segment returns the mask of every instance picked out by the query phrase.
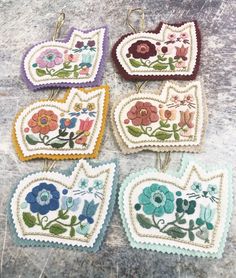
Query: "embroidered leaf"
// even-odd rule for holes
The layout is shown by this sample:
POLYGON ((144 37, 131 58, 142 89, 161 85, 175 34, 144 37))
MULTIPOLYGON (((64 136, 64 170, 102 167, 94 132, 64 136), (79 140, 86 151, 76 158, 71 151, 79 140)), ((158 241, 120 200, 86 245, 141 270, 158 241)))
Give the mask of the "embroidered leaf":
POLYGON ((77 218, 74 214, 71 218, 71 225, 75 224, 77 219, 77 218))
POLYGON ((37 68, 36 70, 36 74, 41 77, 42 76, 46 75, 46 71, 42 69, 37 68))
POLYGON ((189 222, 189 229, 192 229, 194 226, 194 221, 191 219, 189 222))
POLYGON ((156 56, 158 57, 158 60, 162 61, 166 61, 168 59, 166 57, 162 57, 161 55, 156 56))
POLYGON ((32 215, 33 214, 27 212, 23 212, 23 220, 26 225, 30 228, 35 226, 36 221, 36 217, 32 215))
POLYGON ((180 224, 185 224, 186 222, 186 220, 184 219, 179 219, 178 222, 180 224))
POLYGON ((64 68, 67 69, 69 69, 73 66, 69 65, 69 63, 63 63, 64 68))
POLYGON ((55 141, 54 143, 51 143, 51 147, 56 148, 60 148, 64 147, 67 143, 67 141, 65 142, 66 141, 57 140, 59 141, 55 141))
POLYGON ((173 126, 172 126, 174 133, 177 129, 177 124, 173 124, 173 126))
POLYGON ((66 130, 59 129, 59 135, 60 137, 64 137, 68 135, 68 132, 64 131, 66 130))
POLYGON ((169 64, 171 70, 175 70, 175 68, 174 64, 169 64))
POLYGON ((75 231, 74 227, 71 227, 70 233, 70 237, 74 237, 75 235, 75 231))
POLYGON ((55 235, 58 235, 63 233, 67 231, 67 229, 65 229, 62 225, 58 224, 54 224, 50 226, 49 231, 51 233, 55 235))
POLYGON ((188 234, 190 241, 194 241, 195 237, 193 232, 191 231, 189 231, 188 234))
POLYGON ((184 232, 181 228, 173 226, 174 227, 170 227, 166 232, 167 234, 173 238, 184 238, 186 234, 186 232, 184 232))
POLYGON ((162 121, 159 122, 161 127, 168 128, 170 127, 170 124, 166 123, 162 121))
POLYGON ((158 131, 155 135, 156 138, 163 141, 170 138, 172 135, 171 133, 167 133, 163 131, 158 131))
POLYGON ((168 60, 171 65, 174 61, 172 57, 168 57, 170 58, 168 60))
POLYGON ((68 219, 69 217, 69 215, 64 214, 63 210, 59 210, 58 215, 61 219, 68 219))
POLYGON ((58 77, 62 78, 69 77, 71 74, 71 72, 69 71, 62 70, 60 71, 55 75, 58 77))
POLYGON ((175 140, 177 140, 177 142, 180 138, 179 134, 175 132, 174 135, 175 140))
POLYGON ((35 144, 39 143, 38 139, 36 139, 38 138, 33 135, 26 135, 26 141, 31 145, 37 145, 35 144))
POLYGON ((74 147, 74 143, 73 139, 74 135, 74 132, 71 132, 69 138, 69 144, 70 148, 73 148, 74 147))
POLYGON ((132 135, 136 137, 137 137, 141 136, 143 132, 142 131, 142 130, 136 127, 132 126, 127 126, 128 132, 132 135))
POLYGON ((200 226, 204 224, 205 223, 201 218, 197 218, 196 223, 196 224, 200 226))
POLYGON ((142 66, 142 63, 137 60, 133 59, 129 59, 130 63, 132 66, 137 68, 138 67, 142 66))
POLYGON ((150 229, 152 227, 152 223, 151 220, 144 215, 142 214, 137 214, 136 217, 139 223, 143 228, 150 229))
POLYGON ((157 63, 153 65, 153 68, 156 70, 163 70, 167 68, 168 66, 168 65, 157 63))

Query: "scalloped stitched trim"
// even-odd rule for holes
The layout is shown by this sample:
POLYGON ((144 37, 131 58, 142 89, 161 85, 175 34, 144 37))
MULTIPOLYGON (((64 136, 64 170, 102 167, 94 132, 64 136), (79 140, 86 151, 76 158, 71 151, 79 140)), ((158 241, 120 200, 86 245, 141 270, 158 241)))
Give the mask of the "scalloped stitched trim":
MULTIPOLYGON (((130 36, 134 36, 134 34, 130 33, 123 36, 116 42, 112 49, 112 58, 117 68, 119 74, 123 76, 125 79, 133 81, 142 80, 166 80, 170 79, 177 80, 195 80, 199 67, 200 60, 201 44, 201 40, 200 31, 197 24, 197 21, 190 22, 185 22, 178 24, 171 24, 160 22, 157 28, 153 31, 149 31, 145 32, 146 34, 150 33, 154 33, 159 34, 164 24, 170 28, 173 27, 173 28, 180 27, 184 25, 189 23, 193 23, 195 31, 196 39, 196 57, 194 63, 193 70, 188 73, 170 74, 164 72, 162 67, 163 72, 159 71, 156 75, 152 74, 148 75, 147 72, 143 75, 139 74, 139 75, 135 74, 135 70, 132 74, 127 71, 121 63, 117 55, 117 47, 121 44, 123 40, 130 36)), ((139 68, 139 64, 134 58, 133 61, 134 68, 139 68)), ((140 39, 146 41, 146 39, 141 37, 140 39)), ((149 44, 149 50, 152 48, 149 44)), ((131 48, 131 52, 133 51, 131 48)), ((135 53, 135 57, 137 56, 135 53)), ((180 63, 178 66, 180 67, 180 63)), ((177 46, 180 47, 182 46, 177 46)))
MULTIPOLYGON (((55 154, 51 153, 51 154, 42 152, 37 154, 32 154, 25 156, 22 150, 22 148, 19 144, 19 139, 16 135, 16 123, 20 115, 26 110, 22 109, 17 115, 15 119, 13 124, 12 141, 17 153, 20 160, 25 161, 41 158, 48 159, 58 160, 67 159, 71 159, 92 158, 96 158, 98 155, 103 136, 105 130, 107 111, 108 113, 109 95, 109 86, 105 85, 106 86, 102 86, 90 89, 84 89, 82 88, 78 90, 83 92, 87 94, 104 89, 105 90, 104 95, 104 99, 102 117, 100 128, 100 131, 98 131, 98 135, 93 149, 91 153, 84 154, 78 153, 82 151, 76 150, 77 154, 65 154, 62 152, 59 154, 55 154)), ((71 89, 68 89, 65 94, 63 98, 59 100, 55 100, 49 103, 65 103, 68 98, 70 94, 71 89)), ((35 103, 31 104, 32 105, 39 103, 50 102, 47 100, 42 100, 35 103)), ((53 148, 55 152, 55 149, 58 153, 58 149, 53 148)), ((49 149, 47 152, 51 150, 49 149)), ((21 136, 22 138, 22 133, 21 136)))
POLYGON ((187 161, 183 161, 181 170, 176 176, 160 173, 155 169, 146 169, 140 172, 129 175, 122 184, 119 195, 119 207, 122 218, 123 224, 132 247, 169 253, 195 256, 220 258, 222 255, 229 227, 232 211, 232 178, 231 171, 227 169, 214 169, 207 172, 198 166, 193 162, 187 161))

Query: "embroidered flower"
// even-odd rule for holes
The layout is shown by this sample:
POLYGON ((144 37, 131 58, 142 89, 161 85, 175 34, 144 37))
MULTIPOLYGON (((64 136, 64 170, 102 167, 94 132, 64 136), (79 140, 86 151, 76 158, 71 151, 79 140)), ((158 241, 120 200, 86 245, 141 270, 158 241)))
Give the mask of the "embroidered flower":
POLYGON ((187 128, 192 128, 194 127, 193 120, 193 119, 195 112, 189 112, 189 110, 185 110, 187 111, 180 111, 180 122, 178 124, 181 128, 186 125, 189 127, 187 128))
POLYGON ((70 119, 68 118, 64 118, 60 119, 60 128, 63 129, 67 128, 71 129, 75 127, 77 120, 75 117, 70 119))
POLYGON ((157 46, 157 50, 160 54, 164 54, 168 55, 171 54, 174 48, 172 44, 167 45, 161 46, 162 45, 157 46))
POLYGON ((37 133, 46 134, 51 131, 56 130, 58 127, 58 122, 57 124, 58 118, 57 116, 53 111, 49 110, 42 109, 35 113, 29 121, 28 124, 31 129, 33 133, 37 133))
POLYGON ((81 69, 79 73, 81 74, 79 75, 88 75, 89 73, 89 68, 85 66, 86 67, 83 67, 82 71, 81 69))
POLYGON ((196 205, 196 201, 193 200, 189 201, 185 199, 179 198, 176 200, 176 204, 177 208, 176 210, 179 214, 180 213, 184 212, 188 214, 193 214, 195 210, 196 205))
POLYGON ((89 227, 90 229, 90 224, 86 223, 87 224, 82 224, 77 227, 76 230, 77 233, 82 235, 86 236, 88 235, 89 227))
POLYGON ((77 103, 74 105, 74 109, 76 112, 80 112, 78 111, 82 110, 83 106, 83 103, 77 103))
POLYGON ((180 34, 180 38, 184 40, 188 39, 188 34, 185 32, 184 32, 180 34))
POLYGON ((79 187, 79 188, 84 189, 88 186, 88 179, 82 178, 81 180, 80 178, 79 187))
POLYGON ((34 213, 38 213, 42 215, 46 214, 50 211, 54 211, 58 209, 59 207, 59 202, 60 194, 57 190, 55 186, 53 184, 41 183, 40 184, 34 187, 31 192, 28 193, 25 199, 30 205, 30 210, 34 213))
POLYGON ((213 196, 218 193, 218 189, 216 185, 209 184, 208 187, 208 193, 212 196, 213 196))
POLYGON ((71 197, 66 196, 62 196, 61 201, 61 208, 62 210, 66 210, 68 209, 75 212, 76 211, 78 210, 78 206, 79 206, 81 200, 79 199, 81 198, 75 198, 75 199, 71 197))
POLYGON ((83 68, 85 68, 83 67, 90 68, 92 66, 92 62, 95 54, 92 51, 88 50, 87 51, 83 51, 82 58, 82 62, 78 65, 83 68))
POLYGON ((175 66, 177 67, 175 68, 185 68, 187 66, 186 62, 181 60, 181 61, 176 62, 175 66))
POLYGON ((87 136, 83 136, 78 138, 75 140, 75 143, 81 145, 86 145, 87 140, 87 136))
POLYGON ((143 211, 148 215, 154 215, 160 217, 165 213, 169 214, 173 212, 174 210, 174 194, 168 190, 166 186, 161 185, 157 184, 153 184, 149 187, 144 188, 142 194, 139 195, 139 203, 143 205, 143 211))
POLYGON ((156 48, 154 44, 153 45, 150 41, 144 40, 138 40, 129 47, 128 52, 130 55, 131 53, 134 58, 148 59, 152 56, 156 56, 157 54, 156 48))
POLYGON ((82 212, 79 216, 78 219, 81 221, 87 220, 88 223, 91 224, 94 222, 93 216, 94 216, 98 207, 99 203, 95 204, 94 200, 90 201, 90 202, 86 200, 85 199, 84 206, 82 212))
POLYGON ((60 52, 56 49, 47 49, 43 51, 36 60, 37 65, 41 68, 51 68, 62 63, 63 63, 63 56, 61 52, 60 52))
POLYGON ((180 135, 183 137, 189 138, 189 137, 193 136, 193 129, 189 128, 184 128, 184 129, 180 131, 180 135))
POLYGON ((176 109, 167 109, 167 110, 162 108, 160 110, 159 108, 160 119, 163 120, 175 120, 176 116, 176 109))
POLYGON ((99 190, 103 188, 103 184, 104 185, 102 180, 94 180, 94 181, 93 185, 96 190, 99 190))
POLYGON ((206 224, 206 226, 208 230, 212 230, 214 227, 212 223, 211 223, 214 217, 215 211, 215 209, 211 209, 209 205, 206 207, 201 204, 200 209, 200 215, 198 219, 197 217, 196 223, 197 225, 201 225, 206 224))
POLYGON ((69 54, 65 53, 64 56, 64 61, 67 62, 77 62, 79 57, 79 56, 75 54, 69 54))
POLYGON ((188 59, 187 58, 186 56, 188 52, 188 47, 185 48, 183 44, 181 47, 175 47, 176 49, 176 54, 175 59, 180 59, 181 57, 183 61, 184 59, 184 61, 188 59))
POLYGON ((180 99, 178 95, 173 95, 175 96, 172 96, 170 100, 173 102, 177 103, 181 100, 180 99))
POLYGON ((191 187, 191 189, 197 193, 200 193, 202 191, 202 187, 201 183, 198 182, 194 182, 191 187))
POLYGON ((133 125, 138 126, 138 125, 142 125, 146 126, 159 120, 159 116, 157 114, 157 108, 154 106, 149 102, 145 102, 137 101, 136 103, 130 110, 127 114, 127 117, 131 120, 133 125))
POLYGON ((93 103, 88 103, 87 108, 90 112, 91 111, 95 109, 95 104, 93 103))
POLYGON ((88 46, 92 48, 93 47, 95 46, 95 41, 93 40, 89 40, 87 43, 88 46))
POLYGON ((82 131, 84 132, 88 132, 91 128, 93 124, 94 120, 89 120, 89 118, 85 119, 87 120, 80 120, 80 124, 79 131, 82 132, 82 131))
POLYGON ((172 33, 169 33, 167 37, 168 40, 172 42, 176 40, 176 34, 172 33))
POLYGON ((192 95, 188 95, 184 97, 184 101, 188 103, 191 103, 193 100, 193 96, 192 95))
POLYGON ((82 48, 84 45, 83 41, 77 41, 75 45, 76 48, 82 48))

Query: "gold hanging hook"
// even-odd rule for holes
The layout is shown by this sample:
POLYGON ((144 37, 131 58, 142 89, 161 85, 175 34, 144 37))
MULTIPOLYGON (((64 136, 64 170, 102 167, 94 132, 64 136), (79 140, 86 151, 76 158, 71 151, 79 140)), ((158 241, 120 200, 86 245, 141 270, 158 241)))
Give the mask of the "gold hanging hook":
POLYGON ((135 83, 136 91, 138 93, 140 93, 142 89, 147 85, 145 84, 149 81, 142 81, 144 82, 139 82, 135 83))
POLYGON ((131 29, 134 32, 132 33, 143 32, 145 29, 145 25, 144 14, 144 10, 141 8, 136 8, 134 9, 130 9, 127 14, 126 23, 131 29), (137 31, 133 25, 131 23, 131 19, 130 21, 131 14, 133 14, 134 13, 139 13, 137 14, 141 15, 140 26, 140 30, 137 31))
POLYGON ((64 23, 65 19, 65 14, 63 10, 64 9, 62 9, 57 20, 55 29, 53 34, 52 39, 54 42, 59 37, 61 29, 64 23))
POLYGON ((156 166, 158 170, 158 171, 165 172, 166 172, 167 169, 171 160, 170 153, 171 152, 166 152, 168 153, 164 153, 164 158, 162 161, 161 157, 161 153, 157 153, 156 160, 156 166))

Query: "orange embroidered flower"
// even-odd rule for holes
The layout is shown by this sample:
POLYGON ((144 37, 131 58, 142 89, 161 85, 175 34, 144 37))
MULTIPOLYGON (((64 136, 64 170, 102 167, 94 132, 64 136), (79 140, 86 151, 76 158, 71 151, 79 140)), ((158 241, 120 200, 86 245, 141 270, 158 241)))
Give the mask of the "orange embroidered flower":
POLYGON ((58 127, 58 122, 57 124, 58 118, 57 116, 53 111, 49 110, 42 109, 33 115, 33 117, 29 120, 28 124, 31 129, 33 133, 40 133, 45 135, 46 134, 51 131, 56 130, 58 127))
POLYGON ((180 122, 178 124, 181 128, 185 126, 186 125, 189 127, 187 128, 192 128, 194 127, 193 120, 193 119, 195 112, 189 112, 189 110, 185 110, 187 111, 180 111, 180 122))

